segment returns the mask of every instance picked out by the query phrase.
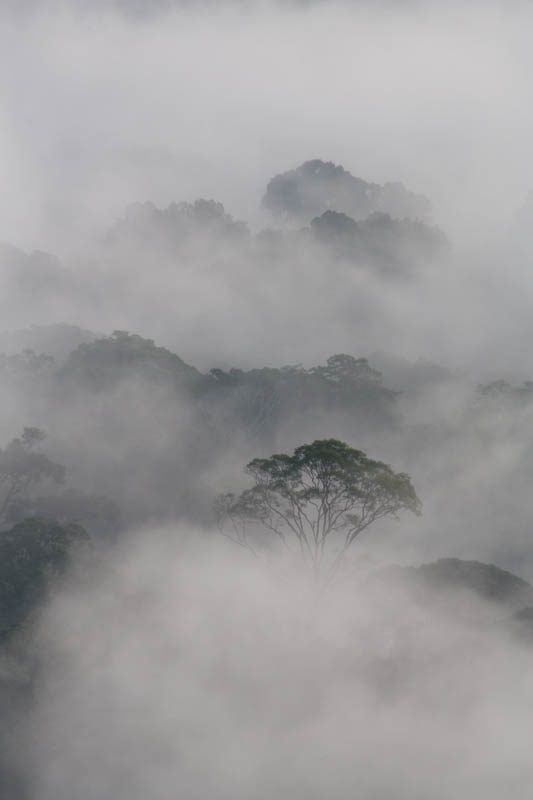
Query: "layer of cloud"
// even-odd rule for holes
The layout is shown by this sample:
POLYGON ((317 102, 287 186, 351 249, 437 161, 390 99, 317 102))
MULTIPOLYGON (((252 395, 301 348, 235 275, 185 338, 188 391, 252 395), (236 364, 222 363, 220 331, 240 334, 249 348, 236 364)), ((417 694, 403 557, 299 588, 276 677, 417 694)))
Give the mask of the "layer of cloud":
POLYGON ((304 798, 367 796, 403 800, 414 796, 442 800, 469 795, 496 799, 509 790, 517 800, 529 798, 532 776, 528 746, 529 702, 533 688, 527 664, 531 654, 500 628, 502 610, 464 598, 457 608, 421 603, 405 589, 370 583, 364 572, 328 595, 319 596, 303 575, 270 571, 220 547, 194 547, 180 532, 144 531, 140 542, 112 559, 95 587, 80 585, 57 598, 43 632, 46 657, 31 726, 33 794, 43 800, 79 797, 89 800, 106 797, 161 800, 175 796, 265 799, 289 795, 304 798))

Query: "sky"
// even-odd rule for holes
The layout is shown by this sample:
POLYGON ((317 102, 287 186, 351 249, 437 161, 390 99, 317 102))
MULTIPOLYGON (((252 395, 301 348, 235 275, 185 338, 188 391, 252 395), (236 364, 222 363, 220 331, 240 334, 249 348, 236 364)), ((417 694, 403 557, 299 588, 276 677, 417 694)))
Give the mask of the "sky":
POLYGON ((133 270, 127 293, 108 297, 108 309, 58 296, 52 303, 6 303, 5 326, 12 329, 32 323, 66 322, 101 331, 122 327, 155 338, 199 365, 310 362, 339 350, 367 355, 382 348, 410 358, 434 358, 452 368, 480 363, 486 371, 527 375, 533 368, 521 345, 530 334, 528 298, 531 294, 529 219, 517 229, 515 220, 533 185, 529 153, 533 120, 529 80, 531 61, 528 33, 532 11, 528 3, 339 2, 115 3, 37 1, 3 5, 0 11, 2 56, 0 124, 1 175, 0 240, 26 251, 46 250, 90 281, 102 239, 129 203, 148 200, 163 208, 171 203, 212 197, 255 232, 273 223, 260 203, 269 178, 314 157, 333 161, 369 182, 399 181, 432 200, 433 218, 450 239, 454 259, 444 267, 429 269, 407 292, 357 275, 352 278, 379 323, 357 325, 335 297, 322 316, 326 324, 308 343, 310 320, 330 293, 321 287, 319 258, 309 260, 310 290, 289 278, 262 289, 265 312, 251 312, 254 290, 237 292, 207 275, 169 280, 149 259, 142 267, 145 281, 133 270), (281 297, 292 297, 292 308, 279 323, 281 297), (276 328, 280 334, 269 347, 262 331, 276 328), (181 306, 182 322, 176 319, 175 306, 181 306))
POLYGON ((398 180, 431 197, 439 224, 467 238, 493 234, 494 224, 502 228, 526 198, 533 181, 528 157, 532 123, 529 80, 531 58, 527 33, 531 12, 529 4, 400 2, 396 3, 322 2, 303 5, 287 3, 125 3, 35 2, 2 7, 2 55, 9 68, 2 71, 2 138, 4 194, 0 238, 21 246, 66 253, 118 215, 126 203, 150 199, 159 204, 210 196, 224 203, 230 213, 260 226, 259 202, 269 177, 314 157, 341 163, 355 175, 374 181, 398 180))

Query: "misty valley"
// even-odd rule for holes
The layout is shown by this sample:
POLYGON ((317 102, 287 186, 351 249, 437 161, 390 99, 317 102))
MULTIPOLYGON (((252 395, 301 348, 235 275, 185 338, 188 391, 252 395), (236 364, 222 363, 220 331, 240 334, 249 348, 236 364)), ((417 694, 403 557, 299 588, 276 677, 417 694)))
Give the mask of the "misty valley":
POLYGON ((530 734, 533 715, 533 396, 532 315, 533 201, 527 92, 532 14, 526 3, 450 3, 446 9, 431 0, 373 3, 339 0, 69 0, 6 2, 0 9, 0 40, 11 68, 2 80, 0 143, 4 164, 0 228, 0 800, 530 800, 533 794, 530 734))
MULTIPOLYGON (((209 780, 239 758, 222 785, 260 797, 292 793, 315 796, 315 781, 336 781, 328 772, 339 759, 350 770, 354 760, 341 751, 321 775, 292 760, 303 735, 311 737, 309 754, 329 740, 329 724, 342 725, 342 748, 361 750, 359 715, 388 719, 375 725, 363 749, 365 759, 394 744, 409 719, 424 729, 435 714, 459 748, 466 701, 471 725, 479 693, 497 691, 511 668, 523 692, 533 645, 533 588, 523 577, 530 562, 530 425, 533 412, 533 384, 463 370, 420 359, 412 361, 383 352, 328 355, 323 364, 195 368, 171 350, 124 329, 105 335, 71 324, 56 322, 7 331, 0 337, 5 444, 0 454, 2 703, 4 707, 3 797, 32 797, 34 777, 43 770, 47 796, 101 797, 116 785, 120 797, 135 776, 135 796, 204 795, 197 746, 205 759, 222 758, 209 780), (262 737, 288 739, 281 750, 266 743, 269 759, 292 758, 285 777, 263 762, 262 737), (80 743, 98 773, 79 776, 75 752, 80 743), (40 747, 41 734, 46 740, 41 761, 26 774, 26 748, 40 747), (186 762, 158 795, 156 772, 175 771, 176 758, 186 762), (140 780, 130 759, 154 750, 140 780), (49 759, 58 759, 57 774, 49 773, 49 759), (120 704, 111 718, 108 704, 120 704), (126 748, 116 761, 114 748, 126 748)), ((444 233, 422 221, 397 220, 374 207, 384 202, 378 188, 374 200, 348 172, 323 162, 310 162, 286 178, 290 189, 272 180, 265 198, 278 214, 278 226, 252 235, 212 200, 158 208, 148 203, 132 206, 99 244, 109 268, 80 278, 46 253, 27 254, 5 245, 2 263, 4 280, 22 308, 50 294, 52 303, 90 304, 100 292, 114 301, 113 284, 125 290, 125 264, 139 281, 154 261, 163 274, 207 270, 214 259, 220 280, 238 277, 258 285, 275 270, 300 272, 310 255, 341 283, 350 271, 370 272, 386 283, 417 281, 416 270, 441 268, 449 248, 444 233), (322 209, 334 199, 338 180, 348 183, 341 208, 371 214, 362 224, 341 211, 322 209), (310 227, 289 227, 293 208, 309 198, 310 227)), ((407 212, 422 213, 427 206, 396 186, 393 200, 407 212)), ((381 796, 400 797, 419 780, 415 769, 399 788, 381 796)), ((451 797, 440 787, 434 797, 451 797)), ((221 796, 215 784, 208 796, 221 796)))

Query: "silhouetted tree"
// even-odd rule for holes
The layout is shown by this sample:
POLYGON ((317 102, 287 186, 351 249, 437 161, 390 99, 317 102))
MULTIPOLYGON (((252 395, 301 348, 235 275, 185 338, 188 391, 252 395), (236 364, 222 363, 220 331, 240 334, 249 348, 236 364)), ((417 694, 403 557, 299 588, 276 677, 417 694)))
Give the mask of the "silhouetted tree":
POLYGON ((363 452, 333 438, 298 447, 293 454, 275 454, 266 459, 256 459, 247 464, 246 471, 253 480, 254 485, 237 496, 232 493, 221 495, 217 500, 215 506, 222 528, 227 521, 233 525, 232 538, 242 545, 254 549, 254 543, 250 537, 250 529, 257 527, 272 534, 283 546, 309 560, 318 576, 324 564, 329 575, 334 574, 349 548, 360 534, 378 520, 408 510, 417 515, 421 513, 421 504, 408 475, 394 472, 388 464, 370 459, 363 452), (336 552, 331 551, 336 542, 336 552))

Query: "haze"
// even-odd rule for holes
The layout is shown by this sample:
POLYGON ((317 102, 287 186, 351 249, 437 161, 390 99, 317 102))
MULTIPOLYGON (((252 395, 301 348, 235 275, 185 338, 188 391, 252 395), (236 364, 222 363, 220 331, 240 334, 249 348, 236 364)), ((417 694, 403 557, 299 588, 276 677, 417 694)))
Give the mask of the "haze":
POLYGON ((529 741, 533 600, 532 492, 533 412, 532 293, 533 217, 531 4, 523 2, 183 0, 4 0, 0 10, 0 176, 2 188, 0 211, 0 705, 0 794, 8 800, 306 799, 530 800, 533 783, 529 741), (331 439, 362 451, 412 480, 424 514, 384 513, 356 540, 336 580, 325 580, 271 535, 260 513, 250 522, 253 547, 224 527, 216 497, 251 489, 248 461, 331 439))

